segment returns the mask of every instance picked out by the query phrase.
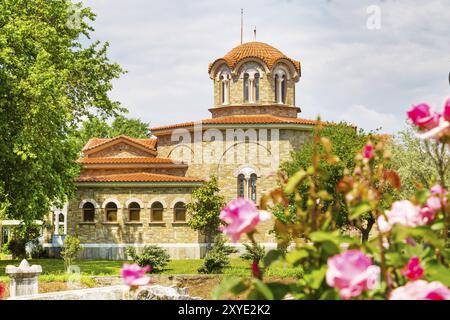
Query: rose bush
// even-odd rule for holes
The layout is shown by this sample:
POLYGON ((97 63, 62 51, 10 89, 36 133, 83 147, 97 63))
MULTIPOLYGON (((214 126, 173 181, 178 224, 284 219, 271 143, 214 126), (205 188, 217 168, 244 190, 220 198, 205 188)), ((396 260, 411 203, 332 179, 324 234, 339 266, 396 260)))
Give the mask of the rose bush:
MULTIPOLYGON (((401 184, 400 177, 390 166, 391 154, 385 140, 373 135, 366 145, 356 157, 356 165, 352 171, 344 168, 344 174, 336 189, 345 199, 343 204, 333 200, 327 189, 326 176, 319 165, 319 161, 331 163, 339 162, 328 139, 320 137, 320 124, 313 135, 315 149, 321 146, 325 152, 313 151, 311 167, 299 171, 288 179, 280 172, 280 187, 273 190, 260 200, 260 209, 267 210, 278 209, 273 222, 279 248, 295 247, 291 250, 270 250, 263 259, 263 266, 252 264, 251 269, 252 278, 226 278, 214 292, 213 296, 220 299, 225 293, 240 294, 248 292, 247 299, 282 299, 288 294, 297 299, 400 299, 445 300, 450 299, 448 286, 450 285, 448 228, 450 216, 449 196, 444 179, 438 180, 429 191, 418 184, 415 195, 409 199, 399 199, 401 184), (279 260, 285 265, 294 267, 301 266, 304 274, 293 284, 264 281, 264 268, 279 260), (361 242, 356 238, 348 235, 338 227, 336 217, 341 205, 345 205, 349 223, 357 229, 369 221, 374 221, 376 229, 368 241, 361 242), (294 219, 283 219, 279 209, 284 210, 286 218, 294 215, 294 219), (299 185, 303 186, 300 194, 299 185)), ((441 148, 446 148, 446 143, 450 142, 450 98, 440 113, 432 111, 428 104, 413 106, 406 114, 422 138, 438 140, 441 148)), ((225 224, 222 230, 236 243, 245 232, 255 245, 254 234, 262 217, 255 205, 242 199, 232 201, 220 214, 225 224)))

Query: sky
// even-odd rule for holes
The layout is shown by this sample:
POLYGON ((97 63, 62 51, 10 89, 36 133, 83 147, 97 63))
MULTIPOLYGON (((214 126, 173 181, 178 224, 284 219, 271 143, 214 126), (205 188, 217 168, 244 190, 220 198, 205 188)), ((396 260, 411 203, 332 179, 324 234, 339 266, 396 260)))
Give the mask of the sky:
POLYGON ((302 77, 297 84, 296 103, 302 110, 299 117, 313 119, 320 115, 323 120, 350 122, 368 131, 380 128, 382 133, 393 133, 406 127, 405 113, 413 103, 427 102, 437 110, 442 108, 444 99, 450 95, 449 77, 450 67, 450 0, 248 0, 244 1, 190 0, 85 0, 84 4, 92 8, 97 15, 94 27, 93 39, 110 42, 109 58, 127 70, 127 74, 116 80, 111 96, 129 110, 129 117, 139 118, 153 126, 210 118, 209 108, 213 106, 213 84, 207 72, 208 63, 224 55, 240 43, 240 9, 244 8, 244 42, 253 41, 253 27, 257 28, 257 41, 266 42, 302 64, 302 77))

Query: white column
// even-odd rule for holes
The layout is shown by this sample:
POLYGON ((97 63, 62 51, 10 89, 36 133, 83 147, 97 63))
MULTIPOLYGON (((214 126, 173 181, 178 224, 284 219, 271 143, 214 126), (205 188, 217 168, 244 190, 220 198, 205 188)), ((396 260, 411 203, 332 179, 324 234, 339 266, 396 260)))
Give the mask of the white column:
POLYGON ((227 78, 227 80, 224 80, 224 104, 228 104, 229 102, 229 86, 230 82, 227 78))
POLYGON ((55 226, 54 235, 58 235, 59 233, 59 212, 57 211, 53 214, 55 214, 54 224, 55 226))
POLYGON ((254 102, 254 79, 252 78, 253 79, 249 79, 249 102, 252 103, 254 102))
POLYGON ((277 103, 282 103, 282 85, 281 87, 282 78, 278 77, 277 80, 278 84, 277 82, 277 88, 278 92, 277 93, 278 99, 277 103))
POLYGON ((68 234, 67 233, 67 225, 68 213, 67 210, 64 214, 64 235, 68 234))
POLYGON ((245 187, 244 192, 244 198, 247 199, 249 198, 249 178, 247 177, 245 177, 245 184, 244 189, 245 187))

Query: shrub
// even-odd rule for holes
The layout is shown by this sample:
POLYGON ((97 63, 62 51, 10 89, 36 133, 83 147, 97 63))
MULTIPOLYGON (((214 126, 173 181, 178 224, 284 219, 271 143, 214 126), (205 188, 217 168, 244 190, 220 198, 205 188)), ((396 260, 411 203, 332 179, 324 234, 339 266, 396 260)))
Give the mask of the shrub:
POLYGON ((47 257, 47 253, 46 252, 42 245, 38 242, 40 241, 33 240, 35 241, 32 241, 32 245, 30 255, 32 259, 45 258, 47 257))
POLYGON ((217 273, 222 273, 224 268, 228 266, 230 263, 229 259, 229 255, 238 251, 235 248, 225 245, 225 241, 222 236, 217 236, 213 247, 206 255, 204 259, 203 265, 198 269, 198 272, 206 274, 217 273))
POLYGON ((82 249, 82 248, 80 244, 80 240, 78 237, 69 235, 65 237, 64 243, 62 248, 61 255, 64 260, 65 269, 68 270, 70 266, 71 266, 77 255, 82 249))
POLYGON ((4 243, 2 246, 1 251, 1 253, 7 255, 11 253, 9 249, 9 247, 8 243, 4 243))
POLYGON ((8 243, 8 250, 11 252, 13 259, 18 258, 27 258, 27 252, 26 247, 28 242, 34 240, 40 236, 40 226, 33 224, 29 225, 21 224, 12 228, 11 229, 11 235, 12 239, 8 243))
POLYGON ((246 252, 241 255, 240 258, 244 260, 248 260, 258 264, 263 259, 265 255, 265 248, 259 245, 252 245, 244 243, 245 248, 246 252))
POLYGON ((8 243, 8 249, 11 253, 13 259, 20 258, 26 258, 26 240, 24 239, 11 239, 8 243))
POLYGON ((145 246, 141 252, 137 253, 135 247, 127 247, 126 252, 133 260, 137 264, 142 267, 148 266, 148 265, 152 267, 152 271, 160 271, 168 264, 170 260, 170 256, 165 249, 154 245, 150 246, 145 246))

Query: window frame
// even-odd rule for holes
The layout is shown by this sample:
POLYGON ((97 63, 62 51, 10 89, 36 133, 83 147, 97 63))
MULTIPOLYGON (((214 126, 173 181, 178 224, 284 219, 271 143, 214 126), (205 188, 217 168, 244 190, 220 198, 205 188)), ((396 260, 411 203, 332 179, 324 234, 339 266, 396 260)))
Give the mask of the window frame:
POLYGON ((186 223, 187 221, 187 211, 185 202, 179 201, 174 205, 173 212, 174 210, 173 221, 175 223, 186 223), (179 220, 177 219, 177 215, 180 210, 183 210, 184 212, 184 218, 183 220, 179 220), (177 207, 180 203, 183 207, 177 207))
POLYGON ((118 219, 118 207, 116 203, 112 202, 108 202, 105 206, 105 221, 108 223, 117 223, 118 219), (109 220, 109 215, 115 211, 115 220, 109 220), (115 207, 111 207, 111 205, 113 206, 115 207))
POLYGON ((150 213, 150 222, 153 223, 163 223, 164 221, 164 206, 161 202, 157 201, 156 201, 151 204, 150 213), (160 211, 161 215, 161 220, 156 220, 154 219, 154 215, 155 211, 160 211), (155 207, 158 205, 160 205, 160 207, 155 207))
POLYGON ((128 205, 128 221, 131 222, 140 222, 141 220, 141 211, 142 209, 139 203, 134 201, 128 205), (136 215, 136 211, 137 213, 138 219, 132 219, 132 215, 133 211, 136 215), (137 204, 137 208, 136 206, 137 204))
POLYGON ((94 204, 90 202, 87 202, 83 204, 82 211, 82 221, 85 222, 95 222, 95 211, 96 209, 94 204), (92 209, 92 220, 90 220, 86 219, 86 212, 87 210, 91 211, 92 209), (86 206, 92 206, 92 208, 86 208, 86 206))

